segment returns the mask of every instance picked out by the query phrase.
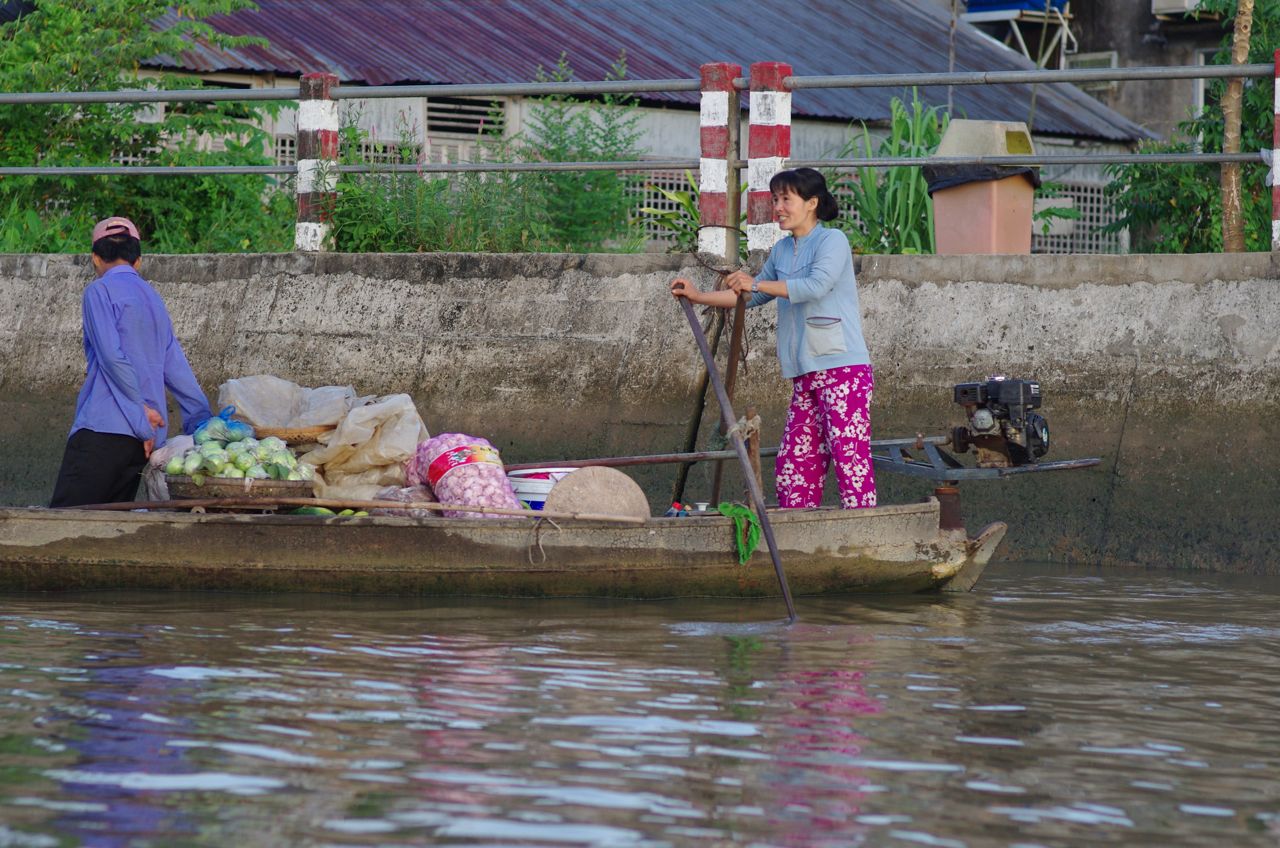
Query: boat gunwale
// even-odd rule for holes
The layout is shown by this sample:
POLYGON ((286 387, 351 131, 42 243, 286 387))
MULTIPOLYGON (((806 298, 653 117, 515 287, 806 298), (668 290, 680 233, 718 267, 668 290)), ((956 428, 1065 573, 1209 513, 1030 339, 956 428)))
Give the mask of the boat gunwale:
MULTIPOLYGON (((0 520, 11 519, 64 521, 69 520, 115 523, 164 524, 239 524, 248 523, 270 525, 280 523, 338 527, 349 523, 354 526, 420 527, 438 529, 510 529, 516 527, 532 527, 544 522, 568 522, 574 528, 599 527, 641 530, 733 522, 731 518, 715 513, 674 517, 652 516, 640 523, 594 519, 550 518, 532 514, 528 517, 462 518, 393 516, 389 515, 351 516, 329 515, 294 515, 286 513, 218 512, 193 512, 177 510, 95 510, 33 506, 0 506, 0 520)), ((834 507, 799 509, 768 509, 771 521, 789 524, 822 523, 941 512, 937 498, 930 497, 917 503, 887 505, 850 510, 834 507)))

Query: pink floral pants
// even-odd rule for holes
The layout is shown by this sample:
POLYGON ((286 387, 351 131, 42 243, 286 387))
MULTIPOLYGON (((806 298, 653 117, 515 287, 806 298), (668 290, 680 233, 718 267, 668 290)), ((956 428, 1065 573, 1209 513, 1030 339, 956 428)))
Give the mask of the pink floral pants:
POLYGON ((871 454, 869 409, 874 385, 871 365, 856 365, 809 373, 793 379, 793 393, 776 465, 776 481, 779 503, 782 508, 813 508, 821 505, 823 487, 828 468, 833 462, 842 508, 851 509, 876 506, 877 499, 871 454))

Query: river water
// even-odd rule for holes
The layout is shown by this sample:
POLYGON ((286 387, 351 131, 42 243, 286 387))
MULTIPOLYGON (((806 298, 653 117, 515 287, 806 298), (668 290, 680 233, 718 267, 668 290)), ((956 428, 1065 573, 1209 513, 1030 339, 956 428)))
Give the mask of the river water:
POLYGON ((1001 564, 969 596, 799 599, 800 623, 782 624, 779 602, 528 602, 135 594, 0 596, 0 846, 724 845, 849 846, 1280 845, 1280 582, 1001 564))

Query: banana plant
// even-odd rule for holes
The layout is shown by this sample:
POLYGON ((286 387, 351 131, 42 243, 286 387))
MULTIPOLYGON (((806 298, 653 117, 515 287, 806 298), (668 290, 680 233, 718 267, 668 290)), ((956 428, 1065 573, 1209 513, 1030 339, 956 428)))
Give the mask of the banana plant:
MULTIPOLYGON (((672 190, 651 183, 648 187, 655 190, 676 206, 673 210, 647 206, 638 210, 668 234, 672 243, 671 252, 684 253, 696 252, 698 248, 698 232, 701 222, 699 207, 699 189, 691 171, 685 169, 684 174, 689 190, 672 190)), ((746 244, 739 240, 739 255, 745 261, 747 254, 746 244)), ((739 217, 739 229, 744 225, 746 216, 743 212, 739 217)), ((740 193, 745 193, 747 186, 744 182, 740 187, 740 193)))
MULTIPOLYGON (((857 253, 931 253, 935 251, 932 202, 928 195, 927 184, 919 168, 902 166, 885 169, 882 175, 871 167, 858 168, 855 175, 840 176, 834 180, 837 195, 849 198, 855 216, 842 219, 841 224, 857 253)), ((914 91, 909 109, 899 97, 892 98, 889 134, 874 148, 869 128, 862 122, 862 132, 850 138, 838 153, 836 158, 847 158, 858 152, 865 157, 926 158, 935 152, 949 123, 949 114, 937 107, 926 107, 914 91)))

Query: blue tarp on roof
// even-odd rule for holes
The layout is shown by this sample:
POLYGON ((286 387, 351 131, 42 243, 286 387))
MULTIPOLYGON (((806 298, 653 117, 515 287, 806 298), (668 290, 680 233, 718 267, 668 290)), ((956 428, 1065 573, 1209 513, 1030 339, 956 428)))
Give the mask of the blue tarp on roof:
MULTIPOLYGON (((967 9, 969 13, 996 11, 1021 11, 1044 12, 1046 8, 1045 0, 968 0, 967 9)), ((1050 0, 1052 8, 1063 12, 1069 0, 1050 0)))

